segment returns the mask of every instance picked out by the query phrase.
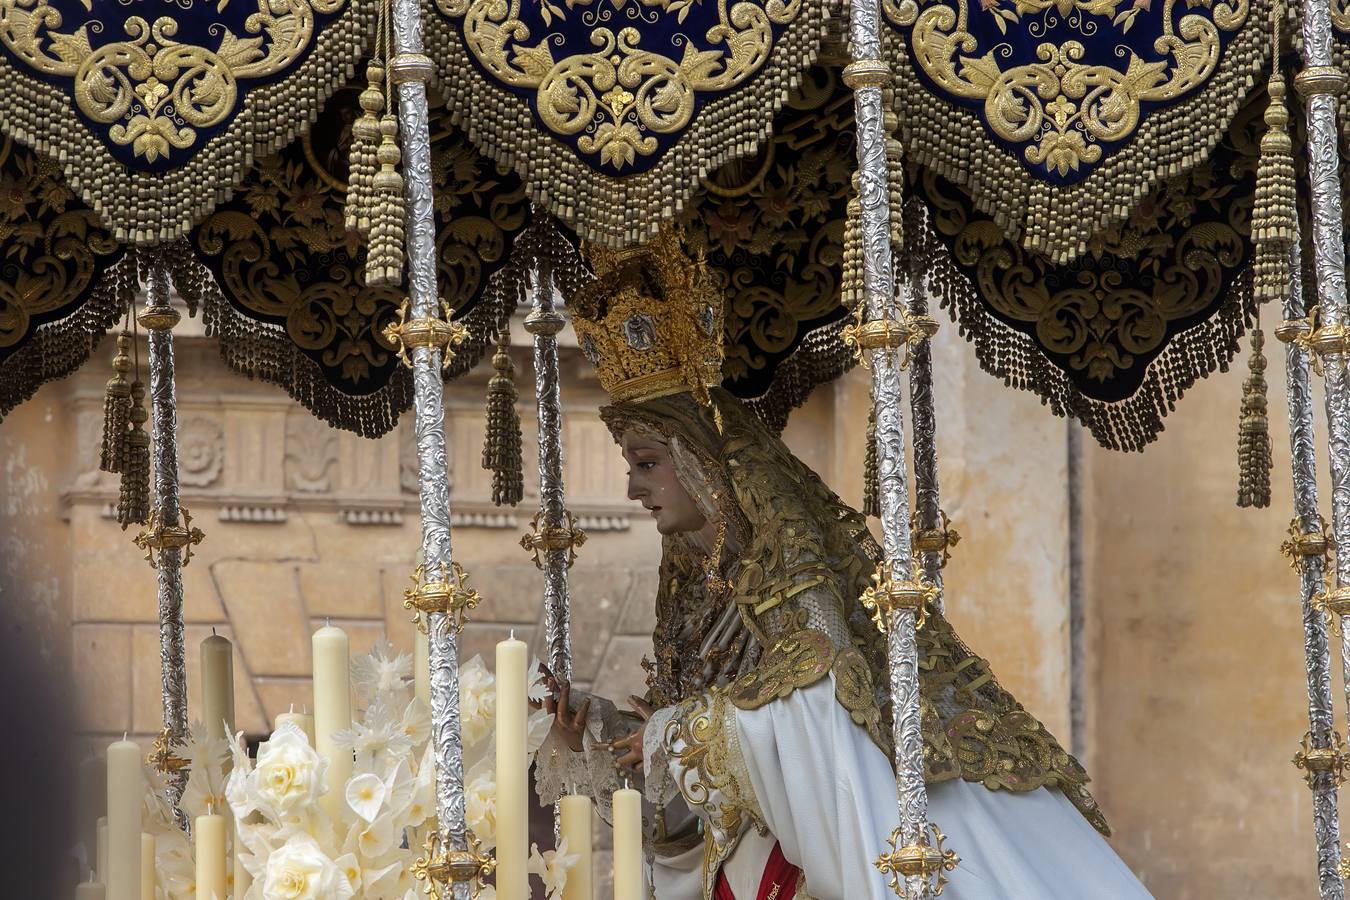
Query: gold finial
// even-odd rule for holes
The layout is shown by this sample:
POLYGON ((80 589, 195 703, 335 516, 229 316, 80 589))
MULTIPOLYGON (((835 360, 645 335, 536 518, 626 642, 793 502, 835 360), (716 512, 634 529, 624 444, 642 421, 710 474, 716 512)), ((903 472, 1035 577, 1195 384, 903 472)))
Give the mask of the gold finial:
POLYGON ((417 858, 411 870, 414 878, 425 882, 422 891, 430 900, 449 900, 453 895, 453 886, 458 883, 468 883, 471 887, 471 897, 478 898, 483 888, 483 881, 495 871, 496 862, 491 854, 483 852, 480 843, 471 832, 466 832, 468 850, 449 850, 438 827, 432 827, 423 845, 423 855, 417 858))
POLYGON ((635 402, 688 391, 704 403, 708 400, 707 389, 721 383, 723 314, 721 293, 709 282, 703 257, 691 258, 684 249, 677 233, 667 226, 649 243, 617 252, 599 246, 588 248, 588 259, 598 278, 577 293, 573 323, 583 353, 596 368, 601 384, 616 402, 635 402))

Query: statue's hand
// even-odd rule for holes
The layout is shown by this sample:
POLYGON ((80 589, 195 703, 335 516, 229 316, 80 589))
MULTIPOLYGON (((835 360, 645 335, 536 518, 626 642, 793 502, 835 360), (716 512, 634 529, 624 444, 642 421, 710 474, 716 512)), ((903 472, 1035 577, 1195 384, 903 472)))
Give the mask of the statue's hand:
POLYGON ((645 729, 654 711, 652 707, 640 698, 631 695, 629 699, 630 705, 642 719, 642 724, 633 732, 612 742, 611 746, 614 751, 625 751, 615 760, 620 767, 629 767, 639 774, 643 774, 645 729))
POLYGON ((560 739, 574 752, 583 752, 583 740, 590 704, 590 697, 585 698, 574 712, 570 707, 570 683, 558 681, 547 668, 541 665, 548 693, 543 700, 536 708, 542 708, 553 716, 552 731, 560 739))

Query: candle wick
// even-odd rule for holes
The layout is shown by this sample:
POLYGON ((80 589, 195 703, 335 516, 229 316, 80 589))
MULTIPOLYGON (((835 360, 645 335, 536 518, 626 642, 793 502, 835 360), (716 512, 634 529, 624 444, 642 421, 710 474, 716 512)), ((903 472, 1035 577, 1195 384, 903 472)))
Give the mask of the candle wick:
POLYGON ((213 626, 212 629, 212 637, 217 636, 217 632, 215 626, 213 626))
POLYGON ((128 738, 128 733, 124 730, 123 742, 126 742, 128 738))
POLYGON ((511 640, 515 640, 514 629, 515 628, 511 628, 509 634, 509 639, 511 640))
POLYGON ((325 627, 331 627, 331 618, 330 616, 325 618, 325 627))
POLYGON ((294 713, 294 705, 292 702, 289 709, 289 713, 292 714, 294 713))

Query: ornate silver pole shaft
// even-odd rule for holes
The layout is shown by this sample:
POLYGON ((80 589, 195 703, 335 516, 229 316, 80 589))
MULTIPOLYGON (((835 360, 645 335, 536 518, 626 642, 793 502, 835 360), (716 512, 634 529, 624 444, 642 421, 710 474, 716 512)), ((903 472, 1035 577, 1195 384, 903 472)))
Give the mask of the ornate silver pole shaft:
MULTIPOLYGON (((416 0, 394 0, 392 7, 395 55, 390 64, 391 76, 397 85, 407 208, 407 275, 410 288, 410 310, 414 321, 439 320, 428 108, 425 84, 434 70, 431 60, 423 54, 420 12, 416 0)), ((444 427, 442 353, 450 349, 431 342, 413 346, 412 363, 414 382, 415 438, 419 463, 423 556, 428 577, 449 576, 452 566, 448 469, 444 427)), ((438 825, 446 848, 451 852, 467 850, 456 628, 451 616, 439 611, 428 614, 432 731, 436 769, 436 804, 438 825)), ((455 900, 469 900, 472 885, 467 880, 452 881, 455 900)))
POLYGON ((526 538, 526 546, 536 551, 536 561, 544 571, 544 609, 549 668, 558 678, 570 682, 572 675, 572 658, 570 634, 570 595, 568 571, 581 535, 565 505, 563 473, 562 431, 557 335, 565 323, 564 317, 554 308, 551 272, 547 262, 541 259, 537 265, 534 304, 524 326, 534 339, 534 369, 539 433, 540 511, 534 522, 534 533, 526 538))
MULTIPOLYGON (((895 759, 900 827, 892 842, 910 848, 926 843, 928 826, 926 786, 924 780, 916 631, 918 608, 903 598, 914 596, 901 400, 901 359, 895 343, 886 340, 870 345, 860 341, 872 369, 872 402, 875 415, 880 513, 885 557, 871 600, 887 629, 890 692, 893 700, 895 759)), ((890 336, 885 324, 898 322, 891 253, 885 128, 881 89, 889 80, 889 69, 881 59, 878 0, 851 0, 850 19, 852 61, 845 70, 844 80, 854 91, 864 296, 870 321, 863 328, 881 323, 886 337, 890 336)), ((903 878, 904 895, 915 899, 928 891, 925 875, 895 864, 884 855, 899 890, 903 878)))
MULTIPOLYGON (((933 602, 935 610, 941 613, 945 608, 942 574, 951 547, 959 540, 959 535, 952 529, 940 507, 939 484, 937 466, 935 403, 933 385, 931 340, 923 340, 912 348, 909 372, 913 451, 915 474, 915 515, 914 550, 918 551, 924 580, 933 585, 937 592, 933 602)), ((931 321, 922 285, 911 285, 909 306, 912 322, 921 319, 931 321)))
MULTIPOLYGON (((1335 737, 1329 649, 1325 618, 1312 601, 1323 589, 1326 544, 1322 519, 1318 513, 1313 405, 1308 352, 1291 338, 1308 329, 1302 293, 1300 246, 1296 240, 1291 251, 1291 284, 1284 306, 1284 323, 1277 332, 1285 344, 1295 518, 1290 527, 1291 538, 1282 549, 1292 556, 1300 577, 1310 729, 1306 742, 1309 749, 1330 750, 1335 737)), ((1336 870, 1339 859, 1339 833, 1336 774, 1308 771, 1308 781, 1313 793, 1314 828, 1317 848, 1321 900, 1344 900, 1344 885, 1336 870)))
MULTIPOLYGON (((188 718, 182 578, 181 571, 183 544, 172 537, 184 533, 180 504, 172 327, 181 319, 178 311, 171 306, 168 273, 160 264, 153 264, 147 289, 147 305, 136 318, 148 333, 152 429, 153 435, 155 505, 147 528, 136 540, 146 550, 157 569, 164 732, 158 750, 161 771, 177 775, 172 748, 187 740, 188 718)), ((170 799, 176 814, 183 819, 178 805, 186 782, 182 777, 169 778, 170 799)))

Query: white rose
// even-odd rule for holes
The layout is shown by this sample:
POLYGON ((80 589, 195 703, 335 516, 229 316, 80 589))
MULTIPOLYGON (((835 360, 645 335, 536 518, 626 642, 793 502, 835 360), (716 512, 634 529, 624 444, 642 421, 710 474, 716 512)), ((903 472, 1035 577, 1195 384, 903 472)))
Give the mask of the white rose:
POLYGON ((267 900, 348 900, 354 896, 354 892, 346 877, 332 859, 327 856, 312 837, 306 834, 298 834, 270 855, 266 867, 263 893, 267 900))
POLYGON ((298 727, 288 724, 278 731, 259 748, 257 764, 250 778, 257 806, 277 820, 286 818, 299 809, 314 803, 326 790, 325 778, 328 762, 310 747, 304 734, 298 727))
POLYGON ((460 695, 461 731, 465 746, 472 746, 489 736, 494 729, 496 692, 494 675, 486 668, 480 656, 476 656, 460 667, 460 695))

